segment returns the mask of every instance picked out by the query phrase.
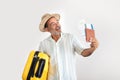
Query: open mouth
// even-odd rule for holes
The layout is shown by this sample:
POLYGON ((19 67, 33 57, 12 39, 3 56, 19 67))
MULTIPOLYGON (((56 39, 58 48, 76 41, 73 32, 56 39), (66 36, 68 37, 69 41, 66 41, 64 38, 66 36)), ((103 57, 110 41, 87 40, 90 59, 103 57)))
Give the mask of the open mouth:
POLYGON ((61 28, 61 27, 58 26, 56 29, 57 31, 62 29, 61 28))

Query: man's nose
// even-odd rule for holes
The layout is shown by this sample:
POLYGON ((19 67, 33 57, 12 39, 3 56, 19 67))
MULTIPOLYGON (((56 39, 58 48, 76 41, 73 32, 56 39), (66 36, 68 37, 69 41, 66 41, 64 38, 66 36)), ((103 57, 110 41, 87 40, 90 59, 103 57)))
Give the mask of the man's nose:
POLYGON ((60 24, 58 22, 57 25, 58 26, 60 27, 60 24))

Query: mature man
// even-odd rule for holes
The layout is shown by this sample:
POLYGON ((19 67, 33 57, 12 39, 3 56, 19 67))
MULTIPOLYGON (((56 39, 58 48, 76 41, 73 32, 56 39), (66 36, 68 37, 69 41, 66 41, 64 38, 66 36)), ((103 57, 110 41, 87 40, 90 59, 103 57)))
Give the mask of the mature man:
POLYGON ((98 43, 96 39, 92 39, 91 43, 91 47, 87 49, 84 49, 81 44, 80 40, 79 40, 75 37, 72 35, 67 33, 63 33, 61 30, 61 26, 59 22, 60 16, 59 14, 45 14, 41 19, 40 26, 39 24, 40 31, 45 32, 50 32, 51 34, 48 38, 42 41, 41 42, 39 48, 39 50, 44 52, 48 54, 50 57, 50 63, 48 76, 48 80, 77 80, 76 73, 75 64, 76 66, 75 61, 75 52, 82 55, 82 56, 86 57, 92 54, 97 47, 98 47, 98 43))

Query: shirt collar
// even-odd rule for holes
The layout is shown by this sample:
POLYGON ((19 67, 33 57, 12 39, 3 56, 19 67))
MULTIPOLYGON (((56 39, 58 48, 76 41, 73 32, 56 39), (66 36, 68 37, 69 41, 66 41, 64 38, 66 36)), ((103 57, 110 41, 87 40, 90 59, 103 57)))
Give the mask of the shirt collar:
MULTIPOLYGON (((60 42, 63 37, 64 33, 61 32, 61 36, 56 43, 60 42)), ((52 37, 51 38, 51 34, 48 38, 50 41, 54 41, 52 37)))

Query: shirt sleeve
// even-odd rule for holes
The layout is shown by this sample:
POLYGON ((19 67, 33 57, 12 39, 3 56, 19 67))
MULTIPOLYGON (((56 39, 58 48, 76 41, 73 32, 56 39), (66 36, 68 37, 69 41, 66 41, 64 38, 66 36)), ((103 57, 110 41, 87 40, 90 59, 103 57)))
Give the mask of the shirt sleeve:
POLYGON ((72 35, 72 42, 75 53, 76 52, 79 54, 81 54, 84 49, 83 45, 82 44, 78 38, 76 36, 72 35))
POLYGON ((39 51, 43 52, 43 46, 41 41, 38 48, 39 51))

